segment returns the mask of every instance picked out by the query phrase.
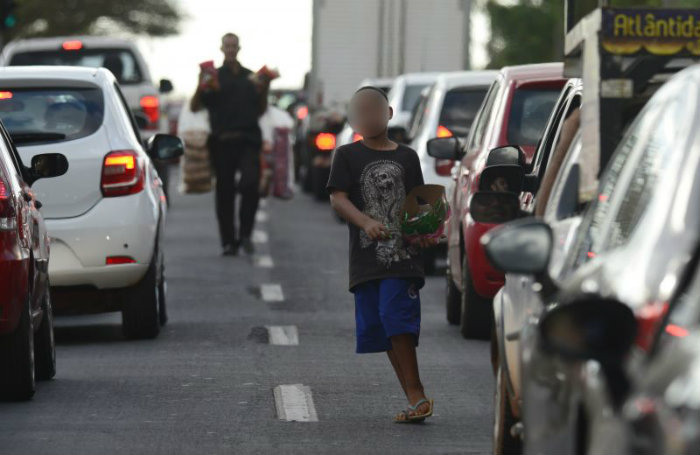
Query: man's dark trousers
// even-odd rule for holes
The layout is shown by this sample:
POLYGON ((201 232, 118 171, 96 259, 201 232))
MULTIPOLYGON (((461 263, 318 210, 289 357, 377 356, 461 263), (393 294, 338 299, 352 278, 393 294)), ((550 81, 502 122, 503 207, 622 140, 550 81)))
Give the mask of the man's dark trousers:
POLYGON ((211 138, 212 161, 216 177, 215 202, 222 246, 233 245, 239 240, 251 237, 259 201, 260 163, 260 156, 259 147, 244 140, 232 139, 221 139, 211 138), (235 207, 235 199, 238 192, 241 196, 241 205, 239 211, 239 236, 236 238, 234 221, 235 207), (240 173, 240 179, 236 182, 236 172, 240 173))

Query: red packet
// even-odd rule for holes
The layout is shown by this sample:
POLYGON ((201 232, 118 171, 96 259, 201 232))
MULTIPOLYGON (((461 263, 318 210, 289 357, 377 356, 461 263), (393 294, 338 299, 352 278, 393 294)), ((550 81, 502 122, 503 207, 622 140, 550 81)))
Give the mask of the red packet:
POLYGON ((215 81, 217 77, 217 70, 213 60, 209 60, 199 64, 201 72, 200 79, 200 88, 207 89, 212 87, 212 81, 215 81))

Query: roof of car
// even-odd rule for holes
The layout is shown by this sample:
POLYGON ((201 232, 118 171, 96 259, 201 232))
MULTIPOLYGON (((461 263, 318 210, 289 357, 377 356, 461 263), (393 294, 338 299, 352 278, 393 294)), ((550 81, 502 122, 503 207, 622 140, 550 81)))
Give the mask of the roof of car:
POLYGON ((92 47, 113 48, 134 48, 135 46, 132 41, 120 38, 101 36, 64 36, 62 37, 38 38, 31 38, 16 40, 7 44, 5 51, 10 51, 14 52, 21 51, 35 51, 60 48, 65 41, 80 41, 84 44, 86 48, 92 47))
POLYGON ((435 83, 448 89, 456 87, 469 86, 489 86, 496 78, 498 74, 498 71, 460 71, 456 72, 449 72, 440 74, 435 83))
POLYGON ((103 68, 95 68, 71 66, 12 66, 8 67, 0 67, 0 79, 33 80, 45 80, 49 81, 62 80, 82 81, 94 83, 98 74, 105 73, 110 74, 109 71, 103 68))
POLYGON ((546 63, 511 66, 505 67, 501 69, 501 73, 505 78, 507 80, 515 80, 519 81, 543 79, 554 78, 563 78, 563 63, 559 62, 555 62, 553 63, 546 63))
POLYGON ((440 74, 439 72, 423 72, 421 73, 411 73, 403 74, 397 77, 397 80, 401 80, 408 84, 413 83, 434 82, 440 74))

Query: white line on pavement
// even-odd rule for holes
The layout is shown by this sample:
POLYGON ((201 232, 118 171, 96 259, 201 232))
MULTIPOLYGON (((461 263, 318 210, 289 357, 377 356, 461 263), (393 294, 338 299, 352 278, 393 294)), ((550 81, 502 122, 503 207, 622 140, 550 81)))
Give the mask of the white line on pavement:
POLYGON ((252 236, 252 241, 255 243, 266 243, 269 241, 269 237, 267 233, 267 232, 260 230, 254 230, 252 236))
POLYGON ((289 385, 280 385, 274 388, 274 392, 275 402, 278 418, 285 421, 312 422, 317 422, 318 419, 314 405, 310 387, 299 384, 291 384, 289 385))
POLYGON ((277 284, 262 284, 261 287, 261 295, 263 300, 268 302, 277 301, 284 301, 284 296, 282 290, 281 285, 277 284))
POLYGON ((259 206, 261 208, 266 208, 268 204, 267 199, 260 199, 259 206))
POLYGON ((268 219, 268 215, 265 211, 259 210, 256 214, 256 221, 262 223, 267 221, 268 219))
POLYGON ((270 268, 274 267, 274 263, 272 257, 268 255, 261 255, 259 256, 254 256, 253 259, 253 263, 255 267, 266 268, 270 268))
POLYGON ((269 337, 269 344, 276 345, 298 345, 299 343, 297 327, 293 325, 288 326, 267 326, 269 337))

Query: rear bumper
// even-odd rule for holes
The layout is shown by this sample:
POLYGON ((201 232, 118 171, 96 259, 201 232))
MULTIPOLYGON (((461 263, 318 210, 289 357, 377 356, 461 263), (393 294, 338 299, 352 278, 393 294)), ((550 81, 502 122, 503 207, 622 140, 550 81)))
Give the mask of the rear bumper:
POLYGON ((49 263, 49 275, 52 286, 90 286, 100 289, 111 289, 128 287, 137 283, 145 274, 152 257, 159 225, 158 206, 148 196, 146 191, 138 194, 129 196, 103 199, 92 209, 80 217, 65 219, 46 219, 47 230, 51 239, 51 255, 49 263), (112 256, 127 256, 134 259, 136 263, 113 265, 106 265, 106 258, 112 256))
POLYGON ((17 326, 24 305, 28 300, 29 286, 29 258, 18 257, 11 252, 0 252, 0 335, 8 334, 14 331, 17 326))

